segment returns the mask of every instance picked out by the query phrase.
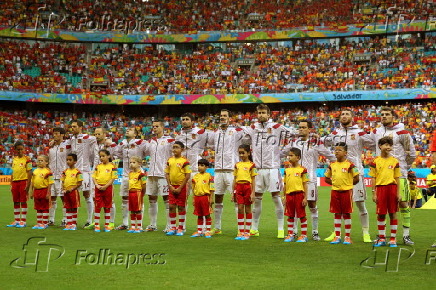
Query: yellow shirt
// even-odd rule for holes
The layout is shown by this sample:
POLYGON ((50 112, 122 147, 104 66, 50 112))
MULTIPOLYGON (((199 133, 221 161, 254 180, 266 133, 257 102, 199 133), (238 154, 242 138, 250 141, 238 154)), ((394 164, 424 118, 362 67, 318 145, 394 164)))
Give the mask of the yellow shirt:
POLYGON ((106 164, 100 163, 96 168, 93 173, 92 176, 96 180, 97 184, 101 185, 105 185, 106 184, 112 179, 117 179, 118 177, 117 170, 114 165, 110 162, 106 164))
POLYGON ((410 194, 412 202, 415 198, 416 196, 416 199, 422 199, 422 197, 421 190, 417 187, 416 186, 414 190, 410 189, 410 194))
POLYGON ((251 183, 252 181, 252 177, 257 175, 257 170, 254 163, 250 161, 246 162, 239 162, 235 164, 235 167, 233 175, 235 176, 235 179, 236 183, 251 183))
POLYGON ((27 180, 28 178, 28 174, 27 176, 28 171, 32 170, 32 166, 30 158, 27 156, 20 157, 16 156, 13 157, 12 168, 13 173, 12 176, 12 181, 13 181, 27 180))
POLYGON ((62 172, 61 179, 63 185, 63 189, 65 190, 70 189, 77 186, 79 182, 83 181, 83 177, 81 172, 76 168, 71 169, 70 167, 62 172))
POLYGON ((32 176, 32 183, 34 188, 37 189, 48 188, 50 184, 54 183, 53 175, 49 168, 40 168, 38 167, 33 171, 32 176))
POLYGON ((431 174, 427 175, 427 185, 430 187, 436 187, 436 182, 432 185, 429 184, 432 184, 432 181, 436 181, 436 175, 436 174, 429 173, 431 174))
POLYGON ((297 166, 299 167, 290 167, 285 169, 285 193, 288 194, 294 192, 304 192, 304 183, 309 181, 308 173, 306 168, 299 165, 297 166))
POLYGON ((181 185, 183 182, 185 178, 186 174, 191 173, 192 171, 190 165, 190 164, 186 158, 184 157, 174 158, 176 157, 170 157, 167 162, 167 166, 165 169, 165 173, 169 173, 169 178, 171 185, 181 185))
POLYGON ((193 186, 193 192, 195 196, 197 196, 210 195, 211 191, 215 190, 214 189, 214 185, 213 178, 209 173, 205 172, 206 173, 197 173, 192 180, 193 186))
POLYGON ((332 189, 341 191, 353 189, 353 177, 359 175, 358 170, 352 162, 346 160, 343 162, 338 162, 338 161, 331 163, 325 173, 325 176, 331 178, 332 182, 332 189))
POLYGON ((401 174, 398 160, 391 156, 387 158, 383 158, 379 156, 374 159, 374 161, 370 164, 370 168, 369 175, 375 178, 376 185, 383 185, 396 184, 395 178, 401 176, 401 174))
POLYGON ((142 190, 143 185, 146 184, 147 178, 146 174, 140 171, 138 172, 130 172, 129 175, 129 190, 142 190))

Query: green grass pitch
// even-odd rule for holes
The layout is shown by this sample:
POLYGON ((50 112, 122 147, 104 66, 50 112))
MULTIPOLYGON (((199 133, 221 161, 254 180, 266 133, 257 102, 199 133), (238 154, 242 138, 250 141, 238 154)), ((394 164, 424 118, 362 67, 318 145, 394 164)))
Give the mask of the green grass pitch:
MULTIPOLYGON (((345 288, 363 289, 387 287, 392 288, 414 288, 429 289, 435 286, 436 250, 430 247, 436 237, 435 210, 412 210, 412 237, 416 244, 413 248, 404 246, 401 240, 402 230, 399 226, 399 249, 384 248, 373 250, 372 245, 363 243, 359 218, 357 212, 353 212, 352 245, 331 245, 327 242, 285 243, 276 237, 276 220, 270 195, 264 197, 262 216, 260 226, 261 237, 253 237, 247 241, 235 241, 236 227, 235 213, 229 196, 226 196, 223 218, 223 234, 210 239, 189 237, 197 229, 192 204, 187 211, 187 235, 182 237, 166 236, 161 231, 165 222, 163 204, 159 204, 158 232, 129 234, 124 231, 115 231, 108 233, 96 233, 90 230, 62 231, 58 225, 45 230, 32 230, 36 214, 29 202, 28 227, 23 229, 7 228, 13 217, 11 197, 8 186, 0 186, 0 289, 39 288, 75 289, 92 288, 151 288, 188 289, 223 288, 232 289, 263 288, 317 287, 322 289, 345 288), (29 244, 23 251, 23 246, 30 238, 45 237, 45 242, 29 244), (55 249, 62 249, 64 253, 58 260, 59 252, 55 249), (39 258, 35 266, 36 252, 39 258), (49 247, 56 248, 50 252, 49 247)), ((333 215, 328 212, 329 188, 320 188, 319 211, 320 236, 327 237, 333 227, 333 215)), ((372 238, 376 235, 376 221, 374 203, 368 200, 367 205, 370 215, 372 238)), ((79 213, 79 224, 83 225, 86 214, 83 206, 79 213)), ((120 221, 120 199, 117 194, 117 225, 120 221)), ((58 205, 57 224, 61 217, 61 209, 58 205)), ((146 210, 143 224, 147 225, 148 219, 146 210)), ((311 233, 310 217, 308 229, 311 233)))

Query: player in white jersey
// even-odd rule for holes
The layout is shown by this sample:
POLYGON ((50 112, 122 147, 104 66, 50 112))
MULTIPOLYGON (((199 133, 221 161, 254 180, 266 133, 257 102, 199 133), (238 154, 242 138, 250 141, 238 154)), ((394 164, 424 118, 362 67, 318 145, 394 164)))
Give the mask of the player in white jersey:
POLYGON ((318 167, 319 156, 323 156, 332 162, 336 161, 335 155, 326 147, 321 139, 316 135, 312 135, 310 131, 312 130, 313 126, 312 122, 307 120, 303 120, 299 122, 298 137, 290 140, 288 144, 283 148, 283 153, 287 155, 291 148, 298 148, 301 152, 300 164, 307 169, 309 177, 309 181, 307 184, 307 196, 308 206, 311 213, 312 223, 312 236, 313 240, 317 241, 321 240, 318 233, 318 210, 317 205, 318 195, 317 176, 316 171, 318 167))
MULTIPOLYGON (((401 199, 399 203, 399 206, 402 219, 403 229, 403 240, 405 244, 410 245, 414 244, 410 237, 410 209, 409 205, 410 197, 409 187, 407 178, 408 172, 416 158, 416 152, 413 140, 409 132, 404 129, 404 124, 400 123, 394 123, 394 119, 396 115, 393 109, 388 107, 383 107, 381 110, 381 126, 373 130, 371 134, 372 139, 377 143, 382 137, 389 136, 393 138, 392 156, 398 159, 400 166, 401 175, 400 180, 400 193, 401 199)), ((380 149, 375 145, 377 156, 380 156, 380 149)))
MULTIPOLYGON (((357 168, 359 172, 359 182, 353 186, 353 200, 359 210, 361 225, 362 225, 363 241, 367 243, 372 243, 369 232, 369 219, 368 212, 366 208, 365 200, 367 199, 366 188, 364 182, 364 169, 362 160, 362 156, 364 147, 371 148, 376 145, 375 144, 368 134, 361 129, 357 125, 353 125, 353 120, 354 114, 350 109, 345 109, 341 111, 339 122, 340 121, 341 126, 337 128, 324 140, 331 145, 334 145, 340 142, 345 142, 347 146, 347 159, 353 163, 357 168)), ((324 241, 330 241, 334 239, 335 234, 334 232, 324 241)))
POLYGON ((280 124, 269 121, 270 115, 270 109, 266 104, 261 104, 256 107, 258 121, 254 124, 243 128, 245 132, 251 139, 251 144, 253 160, 258 170, 258 176, 256 177, 255 194, 255 199, 253 211, 253 222, 250 234, 258 237, 259 233, 258 229, 262 207, 262 199, 264 192, 271 192, 278 222, 278 233, 277 238, 284 238, 284 210, 280 195, 280 191, 283 187, 281 175, 279 169, 281 165, 280 151, 285 139, 289 137, 292 133, 291 131, 280 124))
POLYGON ((152 122, 152 129, 154 137, 148 140, 146 155, 150 157, 146 188, 146 192, 149 199, 149 211, 150 225, 146 226, 146 231, 157 231, 158 200, 158 196, 162 196, 165 206, 167 221, 166 229, 170 227, 169 214, 169 207, 168 198, 169 190, 164 171, 167 161, 172 155, 172 146, 175 140, 175 139, 170 136, 164 136, 164 128, 163 121, 157 120, 152 122))
MULTIPOLYGON (((182 130, 176 134, 175 139, 181 142, 185 145, 185 149, 183 150, 182 155, 187 158, 190 164, 192 172, 190 176, 195 176, 198 172, 198 161, 202 159, 202 155, 206 146, 208 142, 208 134, 205 129, 201 129, 194 126, 194 119, 193 115, 188 113, 184 113, 181 117, 182 130)), ((187 186, 187 195, 191 194, 192 186, 192 179, 189 179, 187 186)), ((188 204, 186 204, 186 211, 188 207, 188 204)), ((186 224, 186 217, 185 219, 185 226, 186 224)))
POLYGON ((84 227, 91 225, 93 217, 94 205, 93 198, 91 195, 91 170, 93 166, 94 156, 93 150, 96 143, 96 138, 90 135, 82 133, 83 129, 83 122, 79 120, 75 120, 71 122, 71 128, 72 134, 70 140, 68 140, 68 143, 71 147, 71 153, 76 154, 78 159, 76 164, 76 168, 82 172, 83 180, 81 188, 85 199, 87 204, 87 221, 84 227))
MULTIPOLYGON (((53 128, 53 140, 50 144, 49 149, 47 154, 49 158, 49 168, 53 174, 54 182, 51 192, 51 206, 49 212, 49 220, 48 225, 55 225, 55 217, 57 206, 57 196, 59 196, 63 203, 63 194, 61 180, 61 175, 63 171, 67 168, 66 159, 67 156, 70 152, 71 146, 66 142, 64 140, 65 133, 66 133, 64 128, 53 128)), ((63 227, 66 223, 66 212, 63 208, 63 219, 61 225, 63 227)))
MULTIPOLYGON (((212 133, 210 133, 208 145, 215 149, 215 174, 214 178, 215 190, 215 208, 214 212, 215 216, 215 224, 214 229, 210 232, 213 234, 221 234, 221 220, 223 209, 223 199, 225 193, 232 193, 233 177, 234 165, 239 161, 239 157, 238 148, 245 134, 242 128, 237 128, 229 125, 230 123, 230 111, 226 109, 222 109, 220 113, 220 127, 212 133)), ((235 209, 237 212, 237 205, 235 202, 235 209)))
MULTIPOLYGON (((94 147, 94 160, 93 164, 94 170, 97 165, 101 163, 99 155, 99 151, 103 149, 107 150, 113 158, 115 158, 114 154, 116 149, 116 144, 107 138, 107 134, 105 128, 99 127, 94 129, 94 135, 96 138, 96 143, 94 147)), ((109 228, 112 230, 114 227, 114 222, 116 211, 115 203, 113 200, 112 207, 110 210, 110 215, 109 228)), ((94 222, 89 226, 85 229, 94 229, 94 222)), ((95 188, 93 183, 91 189, 92 194, 94 197, 94 192, 95 188)), ((92 178, 91 181, 92 183, 92 178)))
POLYGON ((118 144, 115 150, 114 155, 121 159, 123 163, 123 172, 121 186, 120 190, 120 194, 122 198, 122 212, 123 222, 115 229, 119 230, 124 230, 128 229, 129 222, 128 199, 129 177, 130 169, 129 162, 131 157, 136 156, 142 159, 145 157, 147 142, 141 139, 137 139, 139 132, 135 127, 131 127, 127 129, 125 136, 127 138, 123 140, 118 144))

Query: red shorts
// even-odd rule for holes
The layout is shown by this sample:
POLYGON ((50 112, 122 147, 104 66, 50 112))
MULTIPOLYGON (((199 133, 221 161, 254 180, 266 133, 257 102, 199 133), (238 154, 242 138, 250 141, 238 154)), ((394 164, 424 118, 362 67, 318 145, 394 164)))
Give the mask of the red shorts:
POLYGON ((65 209, 72 209, 79 208, 80 206, 80 196, 78 190, 74 190, 73 192, 67 193, 64 194, 64 201, 63 199, 65 209))
POLYGON ((23 202, 27 202, 27 194, 26 190, 27 180, 21 180, 19 181, 12 181, 11 184, 11 188, 13 200, 14 203, 23 202))
POLYGON ((332 190, 331 193, 330 208, 330 212, 333 213, 343 214, 346 213, 351 213, 353 212, 352 191, 353 190, 340 191, 332 190))
POLYGON ((49 210, 50 208, 50 198, 35 198, 34 196, 34 209, 37 210, 49 210))
MULTIPOLYGON (((187 193, 187 189, 186 184, 182 189, 180 193, 177 194, 173 194, 171 190, 169 192, 169 204, 177 205, 183 207, 187 206, 186 205, 187 193)), ((175 188, 177 188, 181 185, 171 185, 175 188)))
POLYGON ((399 208, 397 197, 397 186, 396 184, 392 184, 390 185, 376 186, 377 203, 376 206, 376 214, 385 215, 388 213, 394 213, 398 212, 399 208))
POLYGON ((128 197, 129 207, 129 211, 133 212, 137 212, 142 211, 143 203, 143 197, 144 195, 142 191, 140 190, 129 190, 128 197))
POLYGON ((211 214, 209 201, 210 196, 208 195, 204 195, 202 196, 194 196, 194 215, 199 216, 207 216, 211 214))
POLYGON ((111 185, 105 190, 100 190, 96 188, 95 189, 94 203, 96 209, 106 208, 110 208, 112 207, 113 193, 113 186, 111 185))
POLYGON ((291 192, 293 193, 286 194, 286 202, 285 215, 292 218, 296 217, 297 218, 301 218, 306 216, 305 207, 306 206, 302 206, 302 204, 304 197, 304 192, 291 192))
POLYGON ((251 205, 253 202, 251 199, 252 188, 251 183, 237 183, 235 187, 236 194, 235 195, 236 199, 236 203, 239 204, 247 205, 251 205))

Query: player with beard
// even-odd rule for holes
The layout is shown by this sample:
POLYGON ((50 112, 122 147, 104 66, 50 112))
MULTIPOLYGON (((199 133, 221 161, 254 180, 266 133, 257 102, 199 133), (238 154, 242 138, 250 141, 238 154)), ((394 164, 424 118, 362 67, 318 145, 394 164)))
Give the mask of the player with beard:
POLYGON ((275 206, 275 210, 278 223, 278 233, 277 238, 284 238, 284 209, 279 192, 283 187, 282 180, 279 169, 281 164, 280 151, 283 142, 292 132, 280 124, 269 121, 271 113, 269 108, 266 104, 261 104, 256 107, 257 115, 257 122, 250 126, 242 127, 244 131, 251 139, 252 154, 254 163, 258 169, 258 175, 255 181, 255 198, 253 210, 253 220, 252 227, 250 234, 254 236, 259 236, 259 232, 258 228, 262 209, 262 200, 264 192, 270 192, 275 206))
MULTIPOLYGON (((372 140, 369 134, 368 134, 352 123, 354 115, 350 109, 345 109, 341 111, 339 122, 341 125, 337 128, 327 137, 326 142, 332 141, 333 145, 341 142, 345 142, 348 148, 347 155, 347 159, 353 163, 357 168, 359 172, 359 182, 353 186, 353 199, 359 211, 363 234, 363 241, 366 243, 372 243, 369 232, 369 218, 365 202, 367 198, 366 190, 364 182, 364 171, 362 159, 362 154, 364 147, 374 148, 376 142, 372 140)), ((333 231, 332 235, 325 239, 325 241, 331 241, 335 238, 335 234, 333 231)))
POLYGON ((149 211, 150 225, 146 226, 146 231, 157 231, 158 197, 162 196, 165 206, 167 221, 166 229, 170 228, 168 196, 169 192, 164 170, 167 160, 172 156, 172 146, 175 140, 173 137, 164 135, 164 126, 163 121, 157 120, 152 122, 152 129, 154 137, 148 140, 146 155, 150 156, 148 176, 146 187, 146 193, 149 199, 149 211))
MULTIPOLYGON (((409 132, 405 128, 403 123, 395 123, 394 120, 397 116, 393 109, 389 107, 381 107, 381 126, 373 130, 371 134, 372 140, 376 143, 382 138, 388 136, 393 139, 392 156, 398 159, 400 166, 401 175, 399 180, 400 194, 401 199, 399 203, 400 213, 402 218, 403 230, 403 240, 405 245, 413 245, 414 243, 410 237, 410 214, 411 214, 409 205, 410 201, 410 195, 408 182, 407 178, 408 172, 416 158, 416 152, 413 140, 409 132)), ((376 147, 376 156, 380 156, 380 149, 376 147)))
MULTIPOLYGON (((215 190, 215 207, 214 211, 215 215, 215 225, 211 235, 222 233, 221 228, 221 220, 223 209, 223 201, 225 193, 232 193, 233 179, 234 179, 233 172, 235 165, 239 160, 238 148, 245 134, 242 128, 237 128, 233 126, 230 126, 230 111, 226 109, 222 109, 220 113, 220 126, 211 135, 209 139, 210 145, 215 151, 215 174, 214 178, 215 190)), ((237 205, 235 202, 235 209, 237 212, 237 205)))
POLYGON ((307 200, 310 212, 311 212, 312 226, 312 236, 313 240, 317 241, 321 240, 318 233, 318 216, 317 199, 318 201, 317 178, 316 171, 318 167, 319 156, 323 156, 332 162, 336 161, 336 157, 334 155, 317 136, 311 133, 313 126, 312 122, 307 120, 302 120, 299 124, 298 137, 290 140, 287 146, 283 149, 282 153, 287 154, 291 148, 298 148, 301 152, 301 157, 299 162, 305 169, 306 167, 309 176, 309 180, 307 183, 307 200))

